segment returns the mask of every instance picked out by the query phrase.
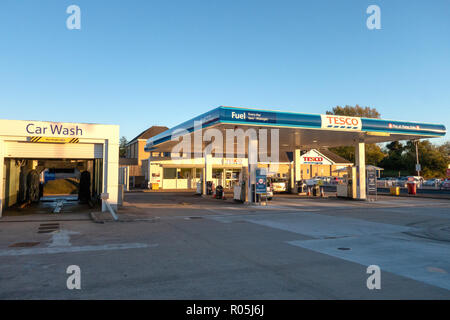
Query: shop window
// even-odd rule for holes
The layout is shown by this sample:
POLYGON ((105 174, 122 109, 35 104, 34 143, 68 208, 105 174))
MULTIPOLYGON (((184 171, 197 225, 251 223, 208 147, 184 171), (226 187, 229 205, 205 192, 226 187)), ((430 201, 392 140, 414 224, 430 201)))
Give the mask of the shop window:
POLYGON ((217 179, 221 178, 222 170, 223 169, 213 169, 212 172, 212 178, 216 178, 217 179))
POLYGON ((163 171, 163 175, 164 179, 176 179, 177 173, 177 169, 175 168, 164 168, 163 171))
POLYGON ((189 168, 181 168, 181 169, 178 173, 178 178, 181 179, 187 179, 191 177, 191 170, 193 169, 189 168))

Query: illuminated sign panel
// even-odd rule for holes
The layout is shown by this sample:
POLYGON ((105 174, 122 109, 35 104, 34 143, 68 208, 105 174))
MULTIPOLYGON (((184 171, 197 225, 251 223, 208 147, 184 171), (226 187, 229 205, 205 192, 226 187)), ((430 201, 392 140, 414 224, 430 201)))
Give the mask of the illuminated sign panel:
POLYGON ((232 110, 227 110, 228 112, 226 116, 229 117, 230 120, 235 121, 255 122, 264 123, 276 123, 276 117, 275 113, 271 112, 248 111, 232 110))
POLYGON ((324 157, 321 153, 314 149, 312 149, 300 157, 300 163, 303 164, 307 164, 326 165, 332 165, 333 163, 328 159, 324 157))
POLYGON ((357 117, 353 117, 334 115, 321 115, 321 129, 328 129, 337 130, 360 131, 362 126, 361 118, 357 117))

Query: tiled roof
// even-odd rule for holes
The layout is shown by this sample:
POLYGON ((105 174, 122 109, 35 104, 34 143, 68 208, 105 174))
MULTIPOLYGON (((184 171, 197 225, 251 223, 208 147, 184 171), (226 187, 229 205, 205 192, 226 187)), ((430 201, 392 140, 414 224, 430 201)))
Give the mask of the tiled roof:
POLYGON ((129 144, 139 139, 148 139, 169 129, 167 128, 169 127, 161 126, 153 126, 148 129, 144 131, 137 136, 129 142, 127 143, 129 144))

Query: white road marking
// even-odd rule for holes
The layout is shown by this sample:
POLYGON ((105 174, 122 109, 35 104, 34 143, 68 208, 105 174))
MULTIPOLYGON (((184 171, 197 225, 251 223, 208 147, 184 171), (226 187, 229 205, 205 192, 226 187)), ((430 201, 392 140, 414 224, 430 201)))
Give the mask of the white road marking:
POLYGON ((53 211, 53 213, 60 213, 60 211, 61 211, 64 204, 64 202, 65 201, 62 200, 58 201, 53 211))
POLYGON ((29 255, 50 254, 67 253, 71 253, 93 251, 123 250, 128 249, 141 249, 145 248, 156 247, 160 245, 158 244, 132 243, 127 243, 123 244, 109 244, 101 245, 79 246, 48 247, 46 248, 36 248, 16 249, 0 250, 0 256, 14 256, 29 255))
POLYGON ((49 247, 64 247, 71 246, 70 239, 70 235, 75 234, 79 234, 79 232, 76 232, 68 230, 59 230, 61 231, 54 232, 52 235, 52 241, 49 245, 49 247))

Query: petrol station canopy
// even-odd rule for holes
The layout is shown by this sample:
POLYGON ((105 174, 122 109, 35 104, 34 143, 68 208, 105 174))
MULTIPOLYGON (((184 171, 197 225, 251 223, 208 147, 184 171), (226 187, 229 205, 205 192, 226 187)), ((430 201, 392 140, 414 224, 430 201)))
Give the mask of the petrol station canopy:
MULTIPOLYGON (((250 128, 259 129, 279 129, 279 142, 280 150, 292 150, 298 148, 321 148, 354 145, 358 143, 378 143, 403 140, 412 140, 445 136, 446 130, 445 125, 418 122, 367 118, 288 112, 220 106, 214 109, 148 139, 145 150, 150 151, 170 152, 179 141, 171 141, 173 135, 182 130, 192 136, 195 130, 214 128, 220 130, 225 137, 226 129, 241 129, 246 130, 250 128)), ((203 142, 203 146, 209 143, 203 142)))

